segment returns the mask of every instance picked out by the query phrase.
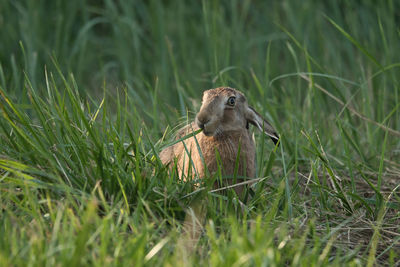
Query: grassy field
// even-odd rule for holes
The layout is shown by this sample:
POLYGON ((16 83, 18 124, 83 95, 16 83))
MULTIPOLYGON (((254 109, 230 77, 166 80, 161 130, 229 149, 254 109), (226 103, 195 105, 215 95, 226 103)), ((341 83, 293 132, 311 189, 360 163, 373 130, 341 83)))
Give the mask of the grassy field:
POLYGON ((241 266, 357 266, 400 265, 400 20, 400 3, 394 0, 324 1, 309 0, 267 1, 182 1, 64 0, 22 1, 0 0, 0 266, 116 266, 180 266, 184 265, 241 266), (224 195, 210 192, 203 188, 193 191, 193 183, 180 181, 160 164, 157 154, 173 139, 173 132, 198 112, 202 90, 224 85, 236 88, 245 93, 250 104, 271 122, 281 135, 281 145, 277 148, 264 136, 256 132, 257 152, 257 180, 248 191, 250 198, 242 207, 232 190, 224 195), (202 237, 191 255, 179 245, 186 208, 200 200, 206 203, 207 216, 202 237))

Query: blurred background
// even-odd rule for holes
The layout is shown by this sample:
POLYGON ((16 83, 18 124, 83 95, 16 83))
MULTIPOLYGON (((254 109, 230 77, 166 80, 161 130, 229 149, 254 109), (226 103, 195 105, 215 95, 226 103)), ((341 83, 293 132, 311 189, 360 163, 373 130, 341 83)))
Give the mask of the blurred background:
MULTIPOLYGON (((160 136, 167 125, 177 125, 177 120, 198 109, 202 90, 224 85, 234 87, 245 92, 250 102, 287 136, 299 135, 301 129, 321 131, 324 142, 338 142, 339 134, 335 121, 340 116, 341 124, 357 142, 371 144, 365 154, 379 152, 379 142, 373 141, 383 138, 385 131, 348 111, 343 105, 351 107, 372 120, 399 131, 400 115, 398 108, 399 99, 399 47, 400 1, 377 2, 372 0, 346 1, 319 1, 315 0, 297 1, 185 1, 59 0, 12 1, 0 0, 0 85, 22 103, 28 100, 24 83, 26 75, 35 90, 46 92, 45 70, 53 74, 57 65, 65 75, 72 74, 83 97, 89 97, 96 103, 101 102, 104 92, 111 97, 125 90, 138 112, 155 135, 160 136), (315 82, 340 100, 342 105, 317 88, 315 82), (306 79, 299 73, 316 73, 306 79)), ((398 139, 389 139, 395 143, 399 147, 398 139)))

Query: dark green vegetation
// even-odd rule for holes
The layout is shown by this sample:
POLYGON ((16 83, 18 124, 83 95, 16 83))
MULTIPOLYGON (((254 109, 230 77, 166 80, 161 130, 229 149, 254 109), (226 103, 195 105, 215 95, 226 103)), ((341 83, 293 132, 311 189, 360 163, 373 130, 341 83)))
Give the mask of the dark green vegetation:
POLYGON ((0 0, 0 266, 107 265, 160 265, 205 264, 229 266, 320 265, 398 265, 400 257, 400 208, 398 187, 400 179, 400 18, 398 1, 205 1, 88 1, 76 0, 22 1, 0 0), (160 165, 156 155, 170 140, 171 128, 182 124, 198 110, 202 90, 227 84, 245 92, 250 103, 276 127, 282 138, 282 145, 276 149, 266 137, 256 133, 258 179, 249 193, 253 197, 241 207, 233 192, 221 195, 200 190, 193 193, 192 184, 182 182, 160 165), (180 235, 186 207, 199 198, 208 198, 205 231, 194 254, 186 259, 176 244, 180 235), (168 138, 162 139, 166 128, 168 138))

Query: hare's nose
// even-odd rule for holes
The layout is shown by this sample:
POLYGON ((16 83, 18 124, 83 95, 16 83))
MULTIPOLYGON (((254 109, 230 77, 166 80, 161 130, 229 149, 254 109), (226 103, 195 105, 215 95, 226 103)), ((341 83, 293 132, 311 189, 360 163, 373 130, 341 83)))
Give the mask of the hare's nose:
POLYGON ((210 118, 205 117, 201 116, 197 116, 196 118, 196 122, 197 126, 201 129, 204 129, 205 125, 210 121, 210 118))

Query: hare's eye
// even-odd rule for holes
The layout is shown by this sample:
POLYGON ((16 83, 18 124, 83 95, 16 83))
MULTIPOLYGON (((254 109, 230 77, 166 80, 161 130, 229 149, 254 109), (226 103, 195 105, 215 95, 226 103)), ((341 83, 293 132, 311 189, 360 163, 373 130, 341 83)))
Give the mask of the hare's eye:
POLYGON ((236 98, 234 97, 230 97, 227 102, 228 105, 233 106, 235 105, 235 102, 236 98))

